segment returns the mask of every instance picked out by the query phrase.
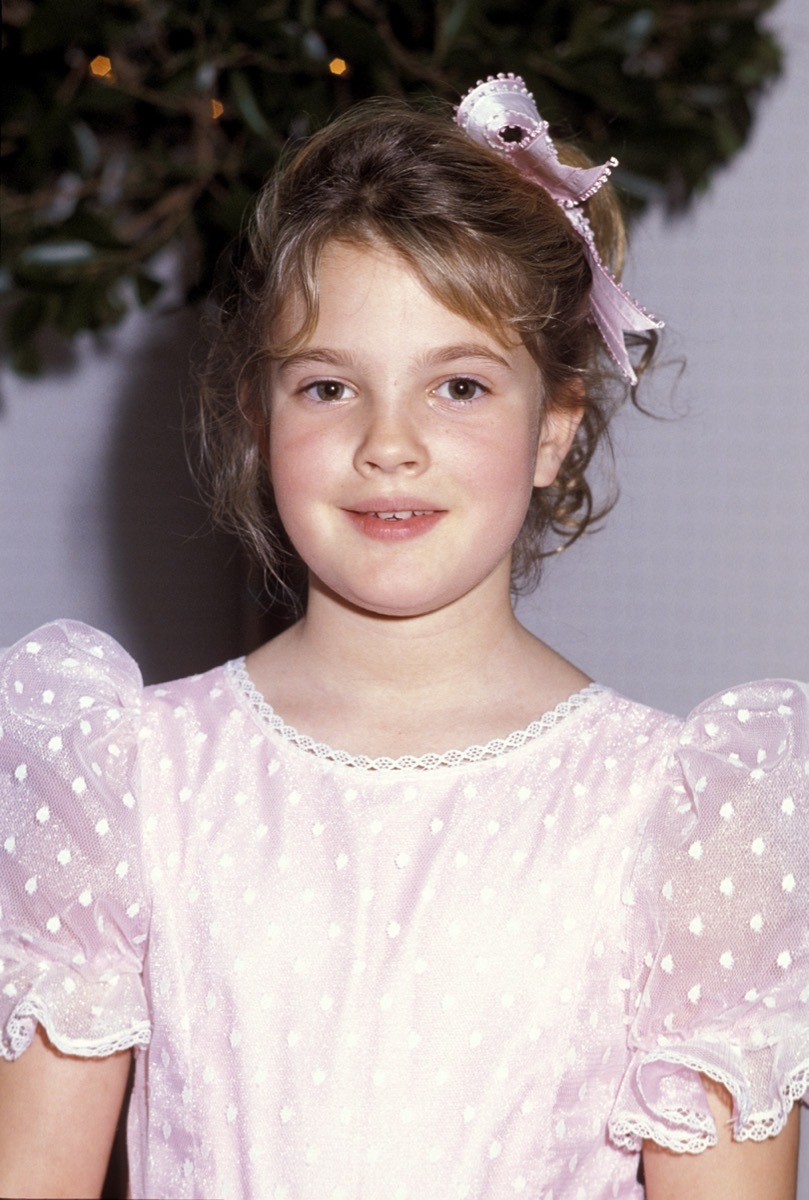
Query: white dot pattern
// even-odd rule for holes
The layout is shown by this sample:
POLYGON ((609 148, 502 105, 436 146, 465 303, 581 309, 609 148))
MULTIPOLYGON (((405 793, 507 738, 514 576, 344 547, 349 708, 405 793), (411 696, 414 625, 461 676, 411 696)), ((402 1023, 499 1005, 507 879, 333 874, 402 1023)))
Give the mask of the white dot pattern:
POLYGON ((61 621, 12 648, 0 666, 0 878, 2 907, 0 1049, 9 1058, 25 1050, 38 1019, 67 1053, 96 1055, 140 1045, 131 1143, 133 1195, 327 1197, 534 1197, 641 1200, 635 1152, 646 1135, 676 1149, 698 1149, 713 1139, 698 1071, 715 1074, 738 1096, 737 1137, 775 1132, 806 1085, 807 1051, 807 700, 797 684, 750 685, 704 704, 684 723, 596 688, 509 739, 465 753, 392 762, 348 759, 291 732, 257 699, 239 664, 144 692, 133 661, 109 638, 74 623, 61 621))

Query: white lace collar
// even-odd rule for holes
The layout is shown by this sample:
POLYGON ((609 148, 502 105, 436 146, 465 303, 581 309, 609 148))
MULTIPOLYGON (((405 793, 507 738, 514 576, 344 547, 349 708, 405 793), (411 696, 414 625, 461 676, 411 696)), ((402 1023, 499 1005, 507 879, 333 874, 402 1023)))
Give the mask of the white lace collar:
POLYGON ((347 766, 374 771, 397 771, 426 770, 475 763, 495 758, 505 752, 519 748, 538 738, 593 698, 610 690, 599 684, 591 683, 522 729, 511 733, 505 738, 496 738, 483 745, 473 745, 461 750, 451 750, 441 753, 430 753, 419 756, 407 755, 395 758, 353 755, 317 741, 286 724, 256 688, 246 669, 245 660, 242 656, 226 664, 226 673, 236 692, 242 696, 262 724, 300 749, 318 758, 347 766))

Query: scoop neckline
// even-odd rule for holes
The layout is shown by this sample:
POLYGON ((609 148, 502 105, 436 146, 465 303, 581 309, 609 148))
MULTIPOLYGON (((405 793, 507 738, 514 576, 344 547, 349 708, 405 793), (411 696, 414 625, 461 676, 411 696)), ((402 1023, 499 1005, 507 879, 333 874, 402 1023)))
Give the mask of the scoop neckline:
POLYGON ((260 692, 247 671, 245 657, 241 656, 230 661, 225 666, 226 674, 234 690, 245 702, 260 726, 267 732, 272 732, 302 751, 319 760, 368 771, 378 772, 427 771, 494 760, 504 754, 536 741, 594 698, 610 691, 603 685, 593 681, 522 728, 511 733, 507 737, 493 739, 483 744, 474 744, 463 749, 452 749, 441 753, 433 752, 421 755, 403 755, 398 757, 355 755, 318 741, 287 724, 260 692))

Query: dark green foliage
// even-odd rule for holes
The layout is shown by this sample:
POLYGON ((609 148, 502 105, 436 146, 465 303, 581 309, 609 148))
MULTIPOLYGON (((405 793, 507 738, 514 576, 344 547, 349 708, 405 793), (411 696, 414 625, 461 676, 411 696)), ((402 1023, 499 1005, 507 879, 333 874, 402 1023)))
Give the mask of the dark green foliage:
POLYGON ((3 11, 3 289, 10 315, 6 328, 18 369, 36 370, 36 334, 47 323, 66 335, 114 324, 133 303, 150 304, 162 290, 149 269, 154 255, 171 244, 185 249, 189 296, 207 288, 220 253, 239 233, 251 199, 287 141, 301 138, 355 100, 378 93, 455 102, 478 78, 506 70, 523 75, 556 134, 573 135, 599 160, 615 153, 622 161, 615 178, 635 211, 650 203, 681 210, 743 144, 750 130, 755 99, 780 70, 780 51, 761 21, 774 0, 704 0, 690 3, 485 0, 396 0, 300 0, 5 0, 3 11), (88 64, 99 54, 111 59, 112 75, 94 76, 88 64), (328 68, 332 59, 345 58, 349 70, 338 76, 328 68), (212 100, 223 106, 214 120, 212 100))

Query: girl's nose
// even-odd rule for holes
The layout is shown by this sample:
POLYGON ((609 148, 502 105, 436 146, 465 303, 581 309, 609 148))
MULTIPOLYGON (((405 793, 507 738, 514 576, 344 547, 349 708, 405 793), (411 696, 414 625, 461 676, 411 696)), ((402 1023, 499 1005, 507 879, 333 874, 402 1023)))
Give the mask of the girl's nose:
POLYGON ((360 473, 369 474, 377 471, 387 473, 401 471, 416 475, 427 463, 427 450, 414 413, 407 410, 404 404, 395 402, 369 406, 365 421, 355 456, 355 467, 360 473))

